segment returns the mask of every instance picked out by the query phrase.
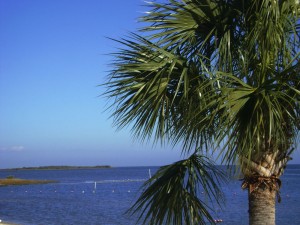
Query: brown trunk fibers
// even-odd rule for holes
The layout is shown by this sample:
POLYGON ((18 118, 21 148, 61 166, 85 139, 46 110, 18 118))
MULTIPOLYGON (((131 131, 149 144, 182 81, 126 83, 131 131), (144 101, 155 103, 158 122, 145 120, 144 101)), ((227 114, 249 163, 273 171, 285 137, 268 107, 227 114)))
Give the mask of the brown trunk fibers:
POLYGON ((279 191, 281 186, 281 182, 279 178, 282 174, 284 170, 286 163, 291 159, 289 156, 283 155, 284 156, 279 155, 279 151, 276 152, 271 154, 264 155, 260 160, 252 161, 242 158, 241 157, 242 167, 242 171, 244 175, 244 180, 242 184, 242 189, 248 189, 249 211, 249 225, 275 225, 275 202, 277 197, 279 203, 281 201, 279 191))

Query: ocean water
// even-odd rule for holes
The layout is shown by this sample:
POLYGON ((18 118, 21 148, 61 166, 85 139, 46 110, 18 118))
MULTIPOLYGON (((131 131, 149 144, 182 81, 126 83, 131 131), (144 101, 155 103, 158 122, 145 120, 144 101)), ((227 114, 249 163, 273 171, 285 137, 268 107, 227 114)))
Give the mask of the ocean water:
MULTIPOLYGON (((125 225, 131 225, 135 224, 136 218, 130 216, 125 214, 126 210, 132 205, 139 195, 140 188, 145 180, 149 177, 148 172, 149 168, 153 174, 157 169, 157 167, 124 167, 122 168, 100 169, 64 170, 32 170, 0 171, 0 177, 14 176, 18 178, 29 179, 47 179, 60 181, 58 183, 48 184, 0 187, 0 219, 4 221, 8 221, 23 225, 125 225)), ((295 224, 300 224, 300 165, 290 165, 286 170, 282 178, 282 185, 281 192, 282 202, 276 206, 276 225, 295 224)), ((222 188, 225 193, 226 199, 226 203, 222 210, 217 207, 215 217, 223 220, 222 225, 244 225, 248 224, 248 212, 247 191, 241 190, 241 181, 237 180, 232 180, 222 188)))

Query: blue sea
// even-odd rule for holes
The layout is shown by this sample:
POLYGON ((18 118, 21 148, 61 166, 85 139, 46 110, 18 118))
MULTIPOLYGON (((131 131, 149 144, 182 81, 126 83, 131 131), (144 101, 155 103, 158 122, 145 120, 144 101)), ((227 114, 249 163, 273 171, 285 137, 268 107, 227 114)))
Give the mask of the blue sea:
MULTIPOLYGON (((156 167, 124 167, 120 168, 100 169, 64 170, 28 170, 0 171, 0 177, 4 178, 8 176, 12 176, 25 179, 46 179, 59 181, 59 183, 36 185, 29 185, 0 187, 0 219, 22 225, 104 225, 131 225, 135 224, 136 218, 130 216, 125 214, 126 210, 131 206, 140 194, 140 189, 143 183, 149 176, 149 169, 153 174, 158 168, 156 167)), ((282 177, 282 185, 281 192, 282 202, 276 206, 276 225, 296 224, 300 224, 300 165, 289 165, 282 177)), ((248 210, 247 191, 241 190, 241 181, 237 180, 232 180, 222 188, 225 193, 226 199, 226 205, 221 209, 217 208, 215 218, 223 220, 222 225, 244 225, 248 224, 248 210)))

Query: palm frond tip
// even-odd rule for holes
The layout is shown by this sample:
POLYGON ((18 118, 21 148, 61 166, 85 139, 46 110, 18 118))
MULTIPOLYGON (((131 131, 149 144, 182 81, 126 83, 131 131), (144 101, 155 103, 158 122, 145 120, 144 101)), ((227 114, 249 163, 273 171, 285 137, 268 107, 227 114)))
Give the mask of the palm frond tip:
POLYGON ((213 211, 212 204, 216 204, 220 207, 224 201, 223 193, 219 188, 221 182, 227 181, 224 173, 220 170, 205 157, 194 154, 187 159, 179 161, 167 166, 161 167, 151 179, 144 184, 143 191, 136 203, 135 203, 128 212, 132 214, 143 212, 138 219, 145 224, 153 224, 158 225, 167 224, 171 225, 194 224, 205 224, 208 222, 215 223, 211 214, 213 211))

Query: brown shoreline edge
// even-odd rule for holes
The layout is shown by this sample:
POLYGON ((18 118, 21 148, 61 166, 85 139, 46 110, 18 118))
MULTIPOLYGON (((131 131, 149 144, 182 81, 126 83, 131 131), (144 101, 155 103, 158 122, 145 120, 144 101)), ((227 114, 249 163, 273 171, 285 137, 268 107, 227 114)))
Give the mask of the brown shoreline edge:
POLYGON ((0 179, 0 188, 1 186, 18 185, 25 185, 40 184, 57 183, 58 183, 58 181, 52 180, 29 180, 25 179, 11 178, 8 178, 4 179, 0 179))
POLYGON ((18 224, 5 221, 1 221, 0 219, 0 225, 20 225, 18 224))

